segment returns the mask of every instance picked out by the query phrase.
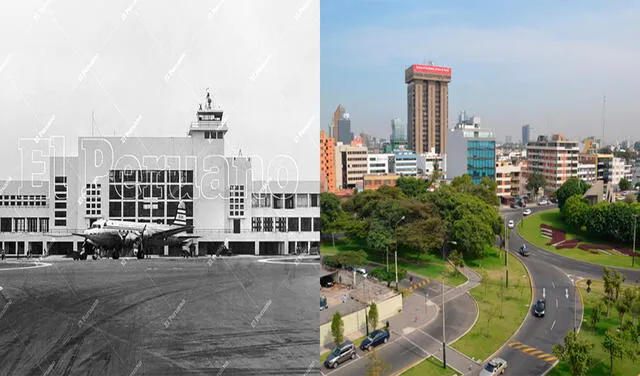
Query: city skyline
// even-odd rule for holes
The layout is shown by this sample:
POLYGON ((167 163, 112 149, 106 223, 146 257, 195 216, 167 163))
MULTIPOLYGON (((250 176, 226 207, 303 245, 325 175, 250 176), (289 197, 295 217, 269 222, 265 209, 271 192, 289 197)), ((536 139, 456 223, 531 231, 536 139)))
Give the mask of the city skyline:
POLYGON ((522 124, 532 124, 532 140, 539 134, 563 133, 572 138, 602 135, 603 96, 606 96, 606 143, 639 136, 628 133, 628 123, 640 115, 633 98, 640 96, 640 81, 633 66, 640 54, 634 43, 640 33, 640 5, 629 2, 610 4, 592 1, 581 4, 580 9, 547 1, 531 7, 496 1, 480 6, 469 3, 431 8, 417 1, 353 1, 338 4, 326 2, 321 5, 321 73, 322 79, 321 127, 326 130, 333 109, 340 103, 350 109, 353 131, 388 137, 388 122, 395 116, 406 122, 406 86, 404 82, 404 69, 413 64, 432 63, 452 68, 452 80, 449 86, 449 127, 453 127, 456 114, 463 110, 482 116, 485 126, 494 130, 498 139, 520 139, 522 124))

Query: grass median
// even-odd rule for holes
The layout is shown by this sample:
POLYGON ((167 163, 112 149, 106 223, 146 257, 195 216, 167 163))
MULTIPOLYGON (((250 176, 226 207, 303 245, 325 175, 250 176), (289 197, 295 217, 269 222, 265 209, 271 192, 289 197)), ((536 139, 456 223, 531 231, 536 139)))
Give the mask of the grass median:
POLYGON ((470 293, 478 304, 479 314, 477 321, 470 331, 454 343, 452 347, 471 357, 482 361, 499 349, 515 332, 519 327, 528 313, 531 302, 531 287, 529 277, 523 264, 513 255, 508 256, 508 268, 509 272, 508 287, 505 287, 505 276, 504 253, 492 247, 483 259, 470 262, 466 264, 481 275, 483 279, 480 285, 471 290, 470 293))
MULTIPOLYGON (((402 268, 426 278, 441 280, 443 272, 445 276, 445 283, 452 286, 457 286, 466 282, 467 278, 463 275, 459 273, 454 273, 452 267, 438 256, 431 254, 408 254, 403 251, 403 256, 398 258, 398 268, 402 268)), ((342 241, 331 244, 321 244, 320 251, 322 255, 334 255, 342 251, 356 251, 363 250, 359 245, 342 241)), ((373 263, 386 264, 386 255, 381 254, 377 255, 372 255, 368 253, 368 260, 373 263)), ((394 251, 389 251, 389 264, 392 268, 395 266, 394 251)))
POLYGON ((432 357, 429 357, 417 365, 413 367, 402 373, 402 376, 421 376, 425 375, 434 376, 445 376, 460 375, 452 369, 448 367, 445 369, 440 361, 432 357))
MULTIPOLYGON (((579 238, 586 243, 597 244, 613 244, 610 242, 590 236, 588 233, 579 233, 572 229, 562 220, 559 210, 553 210, 540 212, 524 218, 522 224, 517 227, 519 234, 532 244, 556 254, 574 259, 606 266, 612 266, 630 268, 632 267, 632 258, 629 256, 612 254, 610 255, 602 253, 594 254, 576 247, 571 249, 558 249, 547 244, 550 240, 542 236, 540 229, 540 224, 545 224, 565 232, 567 240, 579 238)), ((640 263, 635 263, 635 269, 640 269, 640 263)))
MULTIPOLYGON (((593 361, 591 368, 586 373, 590 375, 609 375, 610 356, 602 346, 605 333, 610 329, 618 328, 620 324, 619 315, 612 307, 609 317, 605 317, 594 327, 583 321, 579 334, 579 338, 588 340, 595 345, 591 353, 593 361)), ((604 294, 603 282, 594 280, 591 286, 591 292, 587 294, 585 280, 578 283, 580 293, 584 303, 585 319, 589 318, 593 309, 597 302, 601 301, 604 294)), ((640 371, 640 366, 637 361, 633 362, 627 359, 621 360, 617 358, 614 362, 613 373, 614 376, 636 376, 640 371)), ((549 374, 549 376, 571 376, 571 371, 567 362, 560 361, 556 367, 549 374)), ((629 314, 626 315, 625 321, 629 320, 629 314)))

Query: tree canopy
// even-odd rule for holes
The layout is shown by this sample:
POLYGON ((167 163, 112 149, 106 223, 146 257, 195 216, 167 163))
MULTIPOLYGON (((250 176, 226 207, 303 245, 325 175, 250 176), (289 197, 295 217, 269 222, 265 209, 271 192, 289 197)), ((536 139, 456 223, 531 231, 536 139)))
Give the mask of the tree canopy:
POLYGON ((570 197, 578 194, 583 195, 590 188, 589 184, 578 178, 573 177, 568 179, 562 185, 555 193, 558 202, 558 206, 561 210, 565 203, 570 197))
POLYGON ((534 195, 536 195, 540 188, 544 187, 546 184, 546 180, 544 176, 540 173, 538 172, 532 172, 534 173, 530 174, 527 180, 526 189, 530 191, 533 191, 534 195))

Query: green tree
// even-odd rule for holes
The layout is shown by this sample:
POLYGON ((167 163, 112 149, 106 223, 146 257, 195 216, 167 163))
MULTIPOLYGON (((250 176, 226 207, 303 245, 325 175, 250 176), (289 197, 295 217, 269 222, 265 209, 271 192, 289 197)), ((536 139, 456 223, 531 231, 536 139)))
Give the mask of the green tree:
POLYGON ((621 335, 614 330, 610 328, 605 334, 602 344, 603 347, 610 356, 610 375, 613 375, 613 364, 614 358, 622 359, 626 354, 628 350, 624 341, 621 335))
POLYGON ((449 256, 449 260, 457 267, 463 267, 464 265, 464 261, 462 253, 457 250, 454 250, 449 256))
POLYGON ((374 301, 370 306, 368 314, 368 321, 370 328, 372 331, 376 329, 378 325, 378 322, 379 318, 377 306, 374 301))
POLYGON ((637 297, 635 289, 631 287, 627 287, 622 290, 621 299, 616 303, 616 308, 620 316, 621 323, 624 323, 624 315, 632 310, 633 306, 635 302, 638 297, 637 297))
POLYGON ((352 267, 365 265, 367 262, 367 256, 366 252, 362 251, 343 251, 336 254, 337 255, 328 256, 326 257, 339 265, 345 267, 352 267))
POLYGON ((539 189, 546 186, 546 181, 545 176, 538 172, 532 172, 534 173, 530 174, 527 180, 527 183, 525 188, 529 191, 532 191, 534 194, 534 198, 537 194, 539 190, 539 189))
POLYGON ((377 219, 373 219, 370 224, 369 231, 367 237, 366 242, 367 248, 374 251, 381 252, 386 251, 391 245, 393 239, 393 235, 392 230, 381 221, 377 219))
POLYGON ((336 311, 332 317, 331 330, 332 335, 336 346, 340 346, 344 341, 344 323, 341 316, 340 312, 336 311))
POLYGON ((587 374, 587 372, 591 365, 592 361, 591 351, 594 346, 590 341, 578 338, 577 333, 570 331, 566 333, 564 340, 564 344, 556 344, 552 346, 552 352, 557 358, 567 362, 571 369, 571 374, 574 376, 582 376, 587 374))
POLYGON ((562 215, 570 226, 576 230, 580 231, 587 221, 589 213, 589 207, 588 203, 584 200, 580 194, 570 196, 567 200, 561 211, 562 215))
POLYGON ((339 197, 332 193, 324 192, 320 194, 320 208, 321 206, 320 214, 322 231, 326 233, 331 233, 338 229, 339 231, 339 221, 343 214, 342 206, 339 197))
POLYGON ((602 318, 603 313, 605 308, 603 303, 600 301, 593 306, 589 319, 591 325, 595 330, 596 325, 599 323, 602 318))
POLYGON ((417 197, 427 191, 427 182, 424 180, 412 177, 400 177, 396 182, 396 187, 400 188, 400 189, 406 196, 411 197, 417 197))
POLYGON ((366 374, 368 376, 381 376, 385 374, 391 367, 382 359, 377 356, 376 348, 372 346, 371 351, 368 355, 367 353, 368 363, 366 374))
POLYGON ((630 181, 624 178, 622 178, 619 182, 618 186, 620 191, 626 191, 631 189, 632 185, 630 181))
POLYGON ((601 154, 612 154, 612 149, 608 147, 603 147, 599 149, 598 148, 598 153, 601 154))
POLYGON ((582 195, 590 188, 589 184, 578 178, 573 177, 568 179, 562 185, 555 193, 558 203, 559 209, 560 207, 561 211, 565 203, 571 196, 576 195, 582 195))

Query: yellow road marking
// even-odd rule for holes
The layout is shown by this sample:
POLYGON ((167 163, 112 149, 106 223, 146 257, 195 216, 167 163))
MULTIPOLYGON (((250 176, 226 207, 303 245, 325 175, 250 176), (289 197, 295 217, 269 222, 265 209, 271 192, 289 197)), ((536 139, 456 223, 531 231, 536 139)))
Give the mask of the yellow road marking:
POLYGON ((526 353, 532 352, 538 350, 534 347, 529 347, 531 348, 521 350, 521 352, 526 353))
POLYGON ((523 344, 519 345, 517 345, 513 347, 520 350, 526 348, 530 348, 530 346, 523 344))
POLYGON ((517 344, 521 344, 521 342, 515 341, 517 342, 513 342, 508 345, 508 346, 512 347, 517 344))
POLYGON ((549 356, 548 358, 544 359, 544 360, 548 362, 552 362, 558 359, 554 356, 549 356))
POLYGON ((531 352, 528 354, 534 356, 545 352, 541 350, 537 350, 532 352, 531 352))
POLYGON ((541 359, 547 357, 552 356, 552 355, 544 353, 545 354, 538 355, 537 357, 541 359))

